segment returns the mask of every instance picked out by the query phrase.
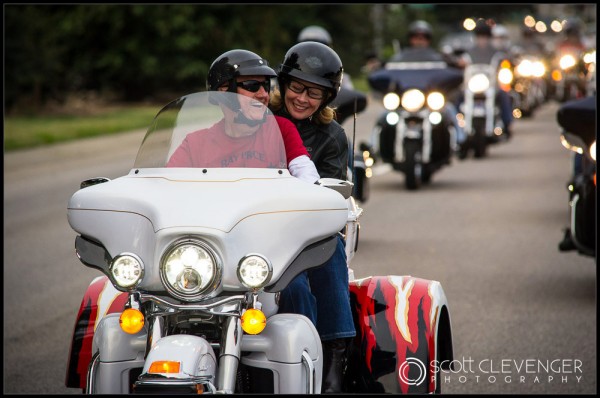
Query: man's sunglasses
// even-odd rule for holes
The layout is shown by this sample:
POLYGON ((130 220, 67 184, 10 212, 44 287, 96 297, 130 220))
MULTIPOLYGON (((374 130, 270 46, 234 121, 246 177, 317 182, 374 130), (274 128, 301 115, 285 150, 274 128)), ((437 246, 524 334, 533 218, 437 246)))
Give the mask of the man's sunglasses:
POLYGON ((252 92, 254 93, 259 91, 262 86, 264 88, 266 92, 270 92, 270 79, 266 79, 265 81, 251 80, 237 82, 237 86, 242 88, 247 91, 252 92))

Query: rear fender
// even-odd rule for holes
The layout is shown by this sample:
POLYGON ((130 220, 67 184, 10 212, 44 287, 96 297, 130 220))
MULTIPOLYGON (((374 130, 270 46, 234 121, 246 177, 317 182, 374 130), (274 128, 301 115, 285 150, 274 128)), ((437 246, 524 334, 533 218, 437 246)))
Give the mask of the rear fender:
POLYGON ((349 370, 347 387, 355 392, 418 393, 431 393, 435 391, 435 376, 439 369, 448 369, 453 359, 452 341, 449 310, 446 297, 440 282, 405 276, 376 276, 350 281, 350 296, 357 335, 350 350, 349 370))
POLYGON ((75 324, 69 354, 65 384, 67 387, 85 389, 86 385, 86 376, 88 371, 88 367, 92 357, 92 349, 94 333, 101 319, 111 313, 118 313, 122 311, 128 298, 128 294, 123 292, 117 291, 106 276, 101 276, 96 278, 91 282, 86 291, 82 300, 75 324))

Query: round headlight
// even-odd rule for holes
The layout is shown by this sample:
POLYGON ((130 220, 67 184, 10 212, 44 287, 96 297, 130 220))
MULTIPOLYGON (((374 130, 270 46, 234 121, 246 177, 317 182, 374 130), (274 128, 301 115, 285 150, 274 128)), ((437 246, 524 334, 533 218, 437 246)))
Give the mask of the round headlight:
POLYGON ((475 93, 482 93, 490 87, 490 82, 488 78, 485 74, 476 74, 470 78, 468 82, 468 89, 475 93))
POLYGON ((114 280, 119 287, 128 288, 136 285, 142 279, 144 272, 143 264, 140 258, 133 254, 129 253, 125 253, 115 257, 110 266, 110 271, 114 280))
POLYGON ((400 99, 398 95, 395 93, 387 93, 383 98, 383 103, 384 107, 388 110, 393 110, 397 109, 400 103, 400 99))
POLYGON ((427 103, 430 108, 435 111, 441 110, 445 103, 445 100, 443 94, 439 92, 431 92, 427 97, 427 103))
POLYGON ((237 271, 237 276, 244 286, 251 288, 260 288, 266 285, 270 280, 272 273, 272 267, 269 261, 261 255, 255 254, 250 254, 241 259, 237 271))
POLYGON ((169 292, 174 296, 183 300, 197 299, 201 295, 206 293, 216 287, 221 267, 216 254, 208 245, 201 241, 189 240, 177 242, 168 249, 163 256, 161 262, 160 276, 163 283, 169 292))
POLYGON ((425 103, 425 96, 420 90, 416 89, 412 89, 405 92, 402 96, 401 103, 403 108, 410 112, 415 112, 422 108, 425 103))
POLYGON ((530 77, 533 73, 533 63, 529 60, 522 60, 518 65, 516 69, 517 73, 521 76, 526 77, 530 77))
POLYGON ((511 70, 507 68, 501 68, 498 74, 498 79, 501 83, 506 85, 511 83, 513 79, 513 74, 511 70))
POLYGON ((570 54, 566 54, 560 58, 559 63, 561 69, 565 70, 570 68, 576 65, 576 61, 574 57, 570 54))

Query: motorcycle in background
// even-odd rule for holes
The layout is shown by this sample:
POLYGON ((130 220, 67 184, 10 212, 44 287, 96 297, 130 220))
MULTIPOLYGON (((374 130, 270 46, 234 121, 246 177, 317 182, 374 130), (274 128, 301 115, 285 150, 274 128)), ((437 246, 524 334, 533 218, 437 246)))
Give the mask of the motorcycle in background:
POLYGON ((586 94, 586 75, 588 71, 588 65, 584 60, 585 53, 581 50, 569 49, 567 50, 558 50, 554 59, 551 76, 553 81, 555 99, 560 102, 564 102, 575 99, 584 97, 586 94))
MULTIPOLYGON (((181 97, 164 107, 156 116, 142 142, 130 173, 114 179, 94 178, 84 181, 68 202, 67 217, 75 233, 75 252, 82 263, 101 272, 84 293, 73 331, 65 384, 89 394, 248 393, 320 394, 324 359, 319 334, 308 318, 298 314, 277 314, 278 293, 300 272, 323 264, 334 253, 337 236, 342 230, 350 262, 357 247, 359 218, 362 212, 351 196, 352 182, 322 178, 316 185, 291 176, 286 167, 285 151, 276 119, 265 107, 247 97, 227 92, 202 92, 181 97), (184 153, 194 159, 192 163, 171 164, 184 153), (195 151, 181 152, 182 143, 196 143, 195 151), (218 151, 201 145, 219 140, 218 151), (204 141, 201 134, 212 134, 204 141)), ((451 369, 453 360, 451 325, 447 299, 439 282, 407 276, 389 275, 352 279, 349 286, 357 334, 349 350, 351 357, 344 375, 345 392, 431 393, 440 390, 440 370, 451 369)))
POLYGON ((459 156, 462 160, 468 156, 468 152, 472 150, 475 158, 482 158, 486 156, 488 145, 500 142, 505 136, 505 127, 502 120, 500 106, 497 100, 497 92, 504 87, 509 88, 513 78, 512 66, 509 61, 502 59, 504 55, 500 53, 495 55, 489 63, 475 63, 467 65, 464 70, 464 97, 459 107, 463 120, 465 132, 467 136, 466 142, 461 146, 459 156))
POLYGON ((546 79, 547 69, 543 59, 537 56, 523 53, 520 53, 515 56, 514 78, 511 84, 513 94, 513 114, 516 118, 525 117, 531 117, 534 111, 546 101, 547 95, 546 79))
POLYGON ((567 186, 569 197, 569 226, 565 230, 565 235, 559 246, 560 251, 576 250, 581 254, 595 257, 596 253, 596 96, 592 96, 581 99, 569 101, 561 105, 557 113, 557 120, 561 130, 560 140, 563 146, 573 152, 573 175, 567 186))
POLYGON ((371 146, 381 159, 392 166, 394 170, 404 173, 406 189, 417 190, 425 183, 429 183, 433 174, 444 166, 450 164, 454 152, 458 150, 457 133, 454 124, 446 111, 449 101, 449 97, 460 85, 463 79, 461 70, 449 67, 445 62, 435 61, 425 62, 388 62, 385 67, 370 74, 368 80, 371 88, 383 95, 383 104, 386 109, 376 122, 371 135, 371 146))

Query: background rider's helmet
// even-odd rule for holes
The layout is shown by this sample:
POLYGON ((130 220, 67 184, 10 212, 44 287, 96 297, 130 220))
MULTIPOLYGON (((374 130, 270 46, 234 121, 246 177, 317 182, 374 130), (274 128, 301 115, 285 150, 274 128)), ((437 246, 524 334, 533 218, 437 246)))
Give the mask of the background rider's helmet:
POLYGON ((492 27, 492 36, 496 38, 507 39, 509 38, 509 34, 508 30, 505 26, 500 24, 497 24, 492 27))
POLYGON ((273 69, 269 67, 267 61, 251 51, 239 49, 235 49, 226 52, 221 55, 212 63, 208 73, 206 85, 208 91, 217 91, 219 87, 227 83, 229 87, 227 91, 236 93, 237 89, 236 76, 249 76, 253 75, 270 77, 276 77, 277 75, 273 69))
POLYGON ((314 25, 305 27, 298 35, 297 42, 313 41, 321 43, 331 47, 332 45, 332 39, 328 31, 320 26, 314 25))
POLYGON ((430 42, 433 36, 433 32, 431 26, 428 22, 422 20, 418 20, 409 25, 408 32, 408 36, 409 40, 412 36, 419 35, 424 35, 430 42))
POLYGON ((563 31, 566 36, 579 37, 582 28, 581 23, 581 21, 577 18, 568 18, 563 24, 563 31))
MULTIPOLYGON (((321 104, 321 108, 323 108, 334 100, 340 90, 343 74, 343 66, 340 58, 336 52, 328 46, 318 42, 309 41, 299 43, 291 47, 286 53, 278 75, 278 83, 281 88, 292 78, 300 79, 323 87, 328 91, 329 95, 321 104)), ((280 95, 284 96, 284 89, 280 95)))
POLYGON ((485 19, 479 18, 476 22, 475 29, 474 27, 473 31, 476 36, 482 36, 491 37, 492 35, 492 29, 490 25, 485 19))

